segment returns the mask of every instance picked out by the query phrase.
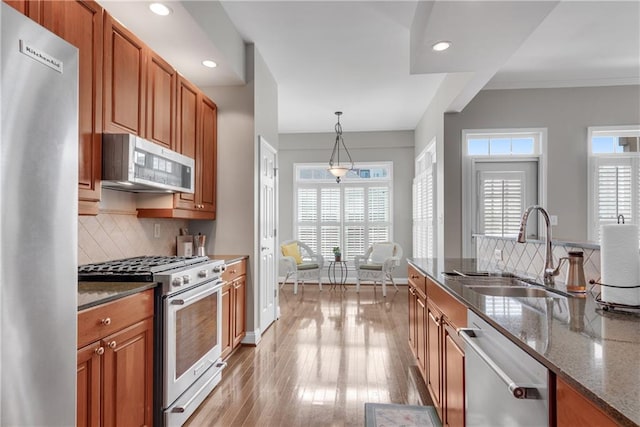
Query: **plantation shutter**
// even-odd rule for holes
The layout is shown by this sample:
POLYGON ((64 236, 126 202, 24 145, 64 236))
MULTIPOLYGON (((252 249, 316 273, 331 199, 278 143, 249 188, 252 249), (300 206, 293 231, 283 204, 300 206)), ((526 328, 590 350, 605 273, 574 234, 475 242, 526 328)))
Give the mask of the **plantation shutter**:
POLYGON ((390 237, 389 228, 389 214, 390 204, 388 187, 370 187, 368 190, 368 212, 369 216, 368 245, 375 243, 389 241, 390 237))
POLYGON ((333 187, 331 188, 321 188, 320 220, 322 225, 320 231, 321 238, 320 241, 320 254, 327 258, 333 256, 333 248, 341 245, 340 242, 341 202, 340 187, 333 187))
POLYGON ((364 254, 365 250, 365 228, 363 225, 366 216, 365 195, 365 187, 344 187, 345 223, 344 248, 343 255, 347 261, 353 260, 355 256, 364 254))
POLYGON ((317 251, 318 237, 316 224, 318 216, 318 190, 315 188, 298 188, 297 197, 297 215, 298 217, 297 238, 315 251, 317 251))
POLYGON ((595 189, 595 224, 594 236, 600 237, 600 226, 604 224, 615 223, 619 215, 624 215, 625 223, 630 224, 637 223, 638 204, 640 199, 638 192, 640 188, 640 172, 634 168, 634 159, 626 158, 598 158, 595 163, 596 176, 595 189))
POLYGON ((480 171, 478 175, 479 193, 479 232, 487 236, 510 237, 517 237, 521 216, 524 206, 524 191, 525 173, 517 171, 510 172, 498 171, 480 171))

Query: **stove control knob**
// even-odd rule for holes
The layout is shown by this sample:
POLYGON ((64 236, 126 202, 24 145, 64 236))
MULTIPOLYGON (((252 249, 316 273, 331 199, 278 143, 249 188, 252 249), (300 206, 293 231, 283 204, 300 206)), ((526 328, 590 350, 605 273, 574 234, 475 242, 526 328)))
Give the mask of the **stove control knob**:
POLYGON ((218 265, 214 266, 212 271, 215 273, 223 273, 226 269, 226 265, 224 264, 220 264, 222 265, 218 265))
POLYGON ((200 270, 198 273, 198 277, 202 278, 206 278, 208 275, 208 271, 206 270, 200 270))
POLYGON ((173 279, 172 284, 174 287, 178 287, 183 285, 183 277, 177 277, 173 279))
POLYGON ((182 277, 184 284, 189 284, 190 282, 190 275, 186 275, 182 276, 182 277))

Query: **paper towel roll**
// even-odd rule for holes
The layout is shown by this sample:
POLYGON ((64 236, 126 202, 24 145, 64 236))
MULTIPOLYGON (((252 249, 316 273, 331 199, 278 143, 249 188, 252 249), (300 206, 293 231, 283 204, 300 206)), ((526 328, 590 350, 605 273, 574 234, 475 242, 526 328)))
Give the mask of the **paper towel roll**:
MULTIPOLYGON (((638 226, 630 224, 610 224, 601 226, 601 281, 605 284, 628 287, 640 285, 640 260, 638 248, 639 243, 638 236, 638 226)), ((603 286, 601 290, 601 297, 603 301, 630 305, 640 305, 640 288, 622 289, 603 286)))

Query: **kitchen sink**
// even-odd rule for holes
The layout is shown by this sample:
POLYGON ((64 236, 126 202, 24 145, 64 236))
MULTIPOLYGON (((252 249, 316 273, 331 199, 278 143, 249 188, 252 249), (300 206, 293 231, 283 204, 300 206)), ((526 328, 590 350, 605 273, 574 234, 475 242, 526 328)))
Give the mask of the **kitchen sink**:
POLYGON ((515 276, 448 276, 447 279, 452 280, 479 294, 490 296, 518 297, 537 298, 565 298, 572 296, 561 291, 544 286, 528 280, 519 278, 515 276))

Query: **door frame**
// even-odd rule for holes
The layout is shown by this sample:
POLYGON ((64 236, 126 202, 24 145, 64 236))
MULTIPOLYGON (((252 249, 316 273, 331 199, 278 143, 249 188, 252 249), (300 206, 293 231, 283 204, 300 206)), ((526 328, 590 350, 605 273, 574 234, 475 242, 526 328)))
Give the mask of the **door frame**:
MULTIPOLYGON (((510 128, 506 129, 462 129, 461 140, 462 197, 462 212, 461 216, 462 228, 462 258, 476 258, 474 238, 476 222, 472 214, 475 210, 473 208, 474 193, 476 188, 476 164, 483 162, 505 162, 538 161, 538 204, 547 209, 547 128, 510 128), (537 133, 539 137, 539 151, 537 155, 521 156, 469 156, 466 140, 468 134, 516 134, 518 133, 537 133)), ((538 223, 538 230, 543 230, 543 223, 538 223)))

